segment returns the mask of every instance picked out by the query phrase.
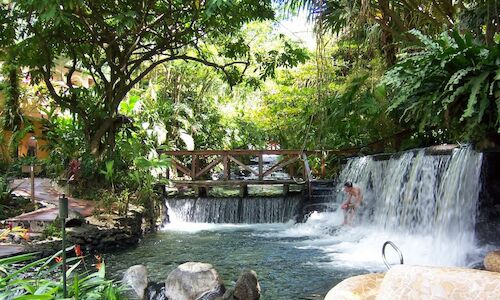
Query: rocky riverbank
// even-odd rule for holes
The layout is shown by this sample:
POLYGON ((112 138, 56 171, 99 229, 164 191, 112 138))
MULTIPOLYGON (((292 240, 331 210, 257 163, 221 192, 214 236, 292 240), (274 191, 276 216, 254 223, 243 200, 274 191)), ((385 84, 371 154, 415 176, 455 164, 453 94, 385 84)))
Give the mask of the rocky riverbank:
POLYGON ((139 299, 154 300, 183 299, 210 300, 256 300, 260 299, 260 285, 255 271, 251 270, 242 272, 233 288, 226 289, 224 284, 218 273, 211 264, 196 262, 188 262, 180 265, 170 273, 164 282, 150 282, 148 278, 148 272, 145 266, 141 265, 136 265, 129 268, 125 273, 123 278, 123 282, 128 285, 139 299))
MULTIPOLYGON (((143 235, 144 230, 143 225, 143 212, 141 208, 132 207, 126 216, 122 216, 111 214, 105 214, 83 218, 81 217, 76 217, 67 221, 67 246, 78 245, 87 252, 92 251, 103 252, 126 248, 134 245, 138 243, 143 235)), ((44 234, 29 232, 23 237, 17 234, 8 234, 5 245, 11 247, 16 244, 18 250, 17 253, 28 252, 38 252, 42 256, 48 256, 53 254, 61 249, 61 238, 57 236, 44 237, 44 234)))

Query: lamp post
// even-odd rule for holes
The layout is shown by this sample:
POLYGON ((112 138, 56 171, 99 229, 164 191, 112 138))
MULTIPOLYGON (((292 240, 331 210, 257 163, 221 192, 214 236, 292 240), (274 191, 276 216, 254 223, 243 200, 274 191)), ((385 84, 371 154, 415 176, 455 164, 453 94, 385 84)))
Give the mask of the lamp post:
POLYGON ((62 262, 63 294, 64 298, 67 298, 66 279, 66 244, 65 246, 66 238, 65 225, 66 219, 68 216, 68 198, 66 198, 65 194, 62 194, 59 198, 59 216, 61 220, 62 230, 62 262))

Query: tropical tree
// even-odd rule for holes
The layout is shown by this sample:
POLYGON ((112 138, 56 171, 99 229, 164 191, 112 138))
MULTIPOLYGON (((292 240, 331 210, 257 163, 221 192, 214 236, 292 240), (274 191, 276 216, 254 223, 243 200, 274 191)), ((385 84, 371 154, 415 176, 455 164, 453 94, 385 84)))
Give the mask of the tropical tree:
POLYGON ((426 34, 436 35, 444 30, 452 28, 461 23, 464 30, 473 31, 488 44, 493 43, 494 33, 500 31, 499 5, 497 0, 439 1, 417 0, 374 0, 370 1, 362 0, 281 0, 285 7, 292 10, 307 9, 310 13, 310 17, 317 23, 317 30, 348 34, 364 38, 367 32, 376 33, 379 38, 379 45, 389 66, 395 63, 399 42, 415 42, 415 37, 407 32, 412 29, 417 29, 426 34))
MULTIPOLYGON (((247 0, 241 1, 197 1, 157 1, 153 0, 135 1, 125 0, 117 1, 54 1, 13 0, 4 2, 2 9, 8 10, 20 40, 15 46, 16 51, 22 59, 22 64, 28 66, 34 80, 45 82, 50 95, 59 106, 75 113, 84 125, 84 132, 90 146, 90 151, 95 155, 103 154, 108 144, 113 149, 116 132, 129 121, 118 113, 118 107, 130 90, 160 64, 176 60, 195 61, 214 68, 232 84, 239 82, 241 76, 249 67, 248 48, 240 41, 225 38, 237 32, 247 21, 273 19, 274 13, 270 1, 247 0), (93 88, 88 89, 75 85, 72 81, 72 75, 78 70, 83 70, 91 75, 95 84, 93 88), (67 65, 66 83, 60 88, 51 81, 55 62, 67 65), (205 51, 209 44, 218 46, 219 50, 215 56, 205 51)), ((281 64, 286 65, 291 60, 285 59, 281 64)))

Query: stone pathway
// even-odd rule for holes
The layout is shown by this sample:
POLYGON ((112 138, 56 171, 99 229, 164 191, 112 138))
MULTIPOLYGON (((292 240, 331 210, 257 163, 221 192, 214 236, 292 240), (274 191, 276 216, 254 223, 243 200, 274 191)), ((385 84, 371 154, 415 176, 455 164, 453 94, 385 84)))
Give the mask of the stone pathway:
MULTIPOLYGON (((23 222, 30 223, 45 222, 49 223, 54 221, 58 215, 58 209, 59 197, 62 193, 62 191, 57 190, 49 179, 43 178, 35 178, 35 201, 42 204, 46 207, 11 218, 5 221, 16 223, 23 222)), ((67 197, 71 217, 71 215, 77 214, 83 217, 87 217, 92 215, 94 208, 94 202, 70 197, 67 197)), ((25 178, 23 179, 15 179, 11 186, 16 188, 13 192, 14 195, 26 197, 30 197, 31 189, 30 178, 25 178)), ((24 252, 24 246, 0 243, 0 257, 10 256, 24 252)))
MULTIPOLYGON (((59 196, 63 193, 55 188, 50 180, 45 178, 35 178, 35 200, 47 207, 32 212, 26 213, 8 220, 9 221, 33 220, 48 221, 53 221, 57 217, 58 211, 59 196)), ((75 211, 83 217, 87 217, 93 214, 94 206, 94 202, 70 197, 67 197, 69 201, 69 209, 75 211)), ((12 186, 17 187, 13 193, 14 195, 26 197, 30 197, 31 187, 29 178, 18 179, 13 182, 12 186)))
POLYGON ((20 245, 4 244, 0 244, 0 258, 6 257, 14 255, 23 253, 25 252, 25 248, 24 247, 20 245))

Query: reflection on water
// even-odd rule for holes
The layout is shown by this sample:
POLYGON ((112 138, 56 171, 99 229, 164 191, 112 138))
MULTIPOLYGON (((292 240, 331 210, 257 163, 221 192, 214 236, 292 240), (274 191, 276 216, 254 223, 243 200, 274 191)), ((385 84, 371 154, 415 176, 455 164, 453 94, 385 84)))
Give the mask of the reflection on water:
POLYGON ((107 263, 109 272, 119 278, 127 268, 135 264, 144 264, 148 269, 151 279, 157 281, 165 280, 169 273, 180 264, 189 261, 199 261, 211 263, 219 272, 227 287, 233 286, 241 271, 251 268, 257 272, 262 291, 262 299, 322 299, 329 289, 346 277, 367 272, 364 268, 339 267, 332 264, 331 258, 308 242, 307 236, 287 236, 286 232, 297 226, 291 223, 281 224, 238 225, 230 224, 203 224, 187 223, 169 227, 165 231, 147 236, 135 249, 107 255, 107 263))

